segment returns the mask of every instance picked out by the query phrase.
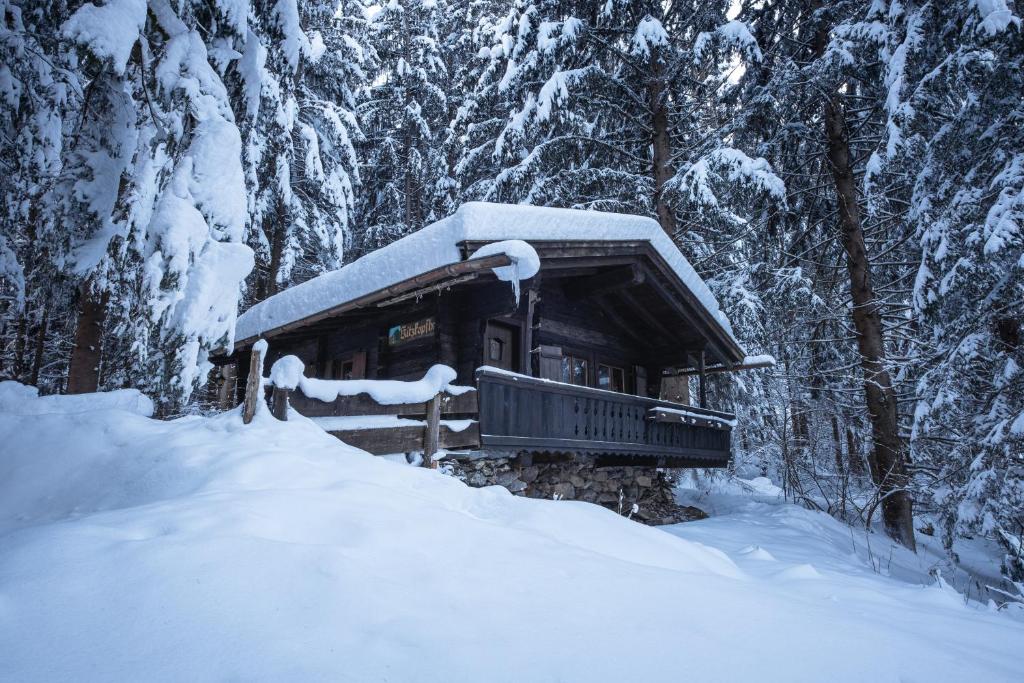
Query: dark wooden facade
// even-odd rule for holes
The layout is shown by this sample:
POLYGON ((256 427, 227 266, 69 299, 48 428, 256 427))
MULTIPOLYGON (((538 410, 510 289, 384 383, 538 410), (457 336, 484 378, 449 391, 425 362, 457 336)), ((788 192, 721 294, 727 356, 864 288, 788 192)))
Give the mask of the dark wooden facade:
MULTIPOLYGON (((730 366, 741 361, 742 352, 647 242, 531 242, 541 258, 541 272, 522 284, 518 302, 509 283, 496 280, 489 270, 449 274, 336 313, 298 322, 265 335, 270 345, 269 363, 289 353, 305 361, 307 375, 322 378, 419 379, 432 364, 442 363, 457 369, 457 384, 477 385, 479 396, 479 448, 521 453, 560 452, 596 457, 609 463, 638 458, 662 466, 723 466, 729 455, 730 415, 660 401, 662 375, 679 367, 730 366), (657 406, 707 413, 708 421, 663 419, 651 412, 657 406), (505 372, 479 370, 490 366, 505 372), (506 373, 528 376, 518 380, 506 373)), ((237 351, 240 386, 244 386, 245 357, 254 339, 242 340, 237 351)), ((481 245, 469 243, 461 245, 467 256, 481 245)))

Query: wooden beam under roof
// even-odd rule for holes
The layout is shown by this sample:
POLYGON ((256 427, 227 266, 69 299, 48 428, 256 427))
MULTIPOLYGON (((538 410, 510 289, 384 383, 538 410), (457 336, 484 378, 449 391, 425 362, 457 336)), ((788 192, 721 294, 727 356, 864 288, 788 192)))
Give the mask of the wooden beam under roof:
POLYGON ((656 333, 667 341, 671 341, 679 336, 671 330, 641 302, 637 300, 633 293, 627 290, 619 290, 614 294, 619 298, 625 302, 631 312, 641 319, 644 323, 656 333))
POLYGON ((604 301, 605 305, 600 306, 600 313, 605 316, 619 329, 627 336, 642 347, 649 345, 650 340, 642 336, 639 332, 635 330, 635 326, 631 324, 615 310, 614 302, 610 301, 604 301))
POLYGON ((742 353, 738 346, 731 339, 722 327, 721 323, 714 319, 694 295, 685 287, 673 287, 682 294, 682 297, 673 297, 667 286, 661 282, 659 277, 652 276, 647 279, 648 284, 657 291, 663 299, 695 329, 701 332, 707 341, 707 346, 723 365, 731 365, 733 357, 742 358, 742 353), (734 353, 730 353, 723 344, 723 340, 736 349, 734 353), (721 330, 720 334, 713 334, 711 330, 721 330), (713 322, 713 326, 708 323, 709 319, 713 322))
POLYGON ((645 274, 639 263, 634 263, 627 266, 611 269, 588 276, 576 278, 564 286, 566 294, 572 298, 594 297, 613 291, 630 289, 643 283, 645 279, 645 274))
MULTIPOLYGON (((715 358, 725 365, 731 365, 743 359, 744 353, 719 320, 705 308, 699 298, 679 276, 648 240, 528 240, 543 262, 542 268, 547 272, 561 269, 632 263, 638 256, 647 258, 653 271, 648 269, 647 280, 662 280, 658 283, 650 283, 659 289, 659 294, 664 298, 703 336, 709 340, 709 350, 715 358)), ((488 242, 482 241, 465 241, 458 244, 465 254, 471 254, 488 242)))
MULTIPOLYGON (((747 370, 770 368, 776 366, 774 361, 763 360, 749 363, 741 363, 730 366, 718 365, 705 368, 705 373, 708 374, 740 371, 747 370)), ((689 367, 664 374, 667 376, 689 376, 698 375, 700 372, 699 368, 689 367)))

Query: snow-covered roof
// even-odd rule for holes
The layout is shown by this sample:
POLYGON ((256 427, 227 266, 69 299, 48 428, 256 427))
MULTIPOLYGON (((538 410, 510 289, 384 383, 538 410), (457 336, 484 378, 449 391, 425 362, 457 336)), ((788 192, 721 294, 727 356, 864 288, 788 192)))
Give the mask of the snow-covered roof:
POLYGON ((656 221, 647 217, 623 214, 520 205, 471 202, 462 205, 454 214, 373 252, 341 268, 285 290, 255 305, 238 318, 235 339, 246 340, 427 272, 463 260, 459 244, 465 242, 534 241, 647 241, 735 344, 731 326, 708 287, 656 221))

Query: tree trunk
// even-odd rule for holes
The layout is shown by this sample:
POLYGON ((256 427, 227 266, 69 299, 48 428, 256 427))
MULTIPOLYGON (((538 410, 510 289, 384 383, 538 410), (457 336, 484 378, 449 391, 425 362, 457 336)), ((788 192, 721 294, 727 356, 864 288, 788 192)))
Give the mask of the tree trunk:
POLYGON ((25 372, 25 359, 27 351, 28 323, 28 313, 27 309, 21 312, 18 319, 18 324, 16 328, 15 351, 15 355, 13 365, 13 377, 18 381, 23 381, 25 372))
POLYGON ((665 91, 664 67, 657 50, 652 52, 651 65, 652 76, 648 84, 649 105, 651 114, 652 142, 653 155, 652 172, 654 183, 654 200, 658 222, 669 237, 674 237, 677 230, 677 226, 674 215, 664 196, 664 187, 673 175, 671 164, 671 146, 669 127, 667 95, 665 91))
POLYGON ((41 321, 37 330, 36 343, 30 380, 30 384, 34 386, 38 386, 39 378, 43 360, 46 336, 48 328, 48 308, 44 307, 41 321))
POLYGON ((863 461, 861 456, 860 445, 853 427, 848 426, 846 429, 846 434, 849 470, 852 475, 860 476, 864 473, 863 461))
POLYGON ((838 418, 834 413, 831 419, 831 421, 836 471, 840 475, 844 474, 846 469, 843 455, 841 433, 838 418))
MULTIPOLYGON (((404 199, 403 215, 405 232, 410 232, 420 226, 421 221, 419 180, 417 170, 413 166, 412 159, 414 150, 418 145, 418 130, 414 122, 409 117, 408 111, 413 101, 413 95, 410 88, 410 84, 403 75, 403 82, 406 122, 405 120, 403 142, 405 156, 403 185, 404 199)), ((406 18, 403 12, 402 19, 402 26, 403 42, 402 47, 404 60, 408 64, 412 63, 411 46, 406 18)))
POLYGON ((102 336, 105 319, 106 295, 97 295, 93 290, 91 281, 87 281, 80 287, 75 342, 69 364, 66 393, 71 394, 96 392, 98 388, 102 336))
POLYGON ((275 295, 279 290, 280 273, 283 257, 288 217, 283 201, 277 200, 276 219, 271 238, 270 260, 265 287, 266 298, 275 295))
POLYGON ((874 294, 853 173, 844 112, 838 98, 834 96, 826 101, 824 110, 825 128, 828 144, 827 156, 837 195, 842 245, 847 255, 847 264, 853 307, 852 314, 864 378, 866 404, 871 422, 873 441, 872 474, 879 491, 885 527, 890 536, 911 550, 915 550, 911 499, 905 488, 907 481, 905 457, 898 431, 896 398, 890 375, 885 366, 884 332, 878 303, 874 294))

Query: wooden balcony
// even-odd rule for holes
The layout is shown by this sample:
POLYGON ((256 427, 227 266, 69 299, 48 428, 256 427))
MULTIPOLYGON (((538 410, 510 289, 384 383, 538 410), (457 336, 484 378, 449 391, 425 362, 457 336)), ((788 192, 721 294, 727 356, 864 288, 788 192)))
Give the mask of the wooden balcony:
POLYGON ((478 369, 476 376, 478 395, 480 448, 487 450, 498 450, 593 455, 600 465, 652 464, 662 467, 725 467, 730 455, 730 436, 735 417, 731 414, 649 398, 533 378, 486 367, 478 369))
MULTIPOLYGON (((723 467, 729 461, 732 414, 643 397, 550 381, 485 367, 476 371, 476 391, 438 397, 437 447, 482 457, 501 457, 524 454, 530 457, 593 456, 598 466, 637 465, 664 467, 723 467)), ((341 396, 329 403, 310 398, 297 389, 289 398, 292 407, 347 443, 379 455, 424 450, 429 404, 380 405, 365 394, 341 396)))

